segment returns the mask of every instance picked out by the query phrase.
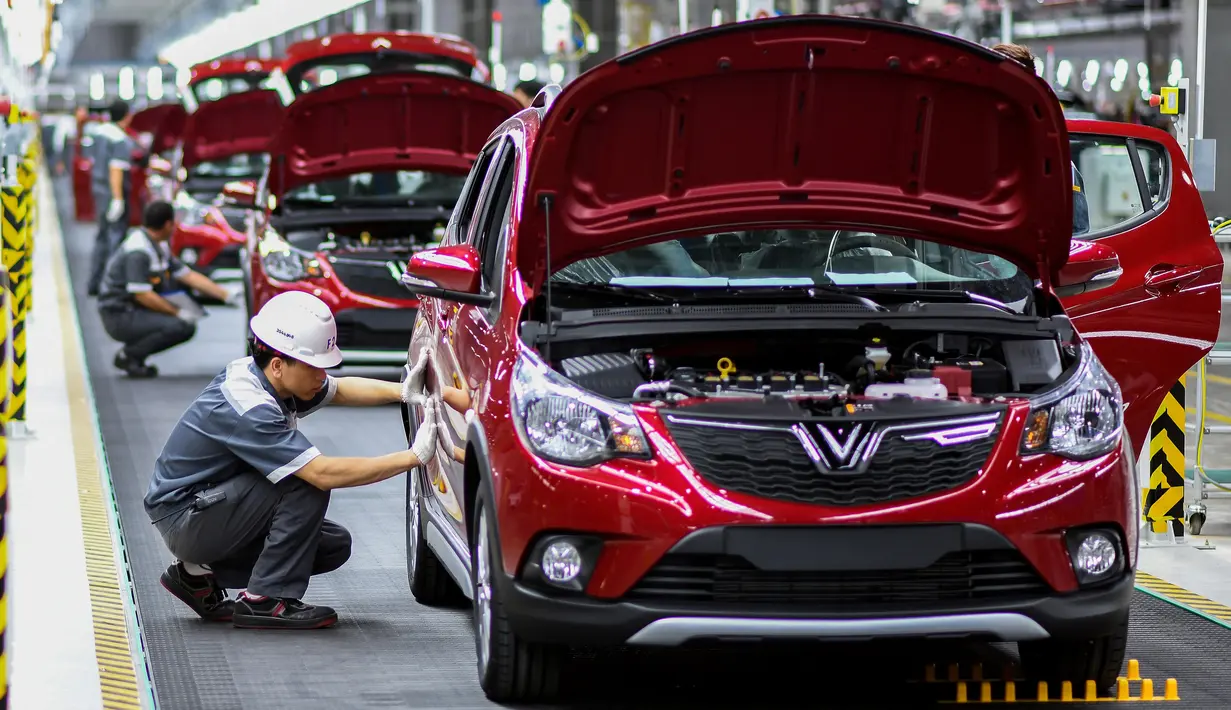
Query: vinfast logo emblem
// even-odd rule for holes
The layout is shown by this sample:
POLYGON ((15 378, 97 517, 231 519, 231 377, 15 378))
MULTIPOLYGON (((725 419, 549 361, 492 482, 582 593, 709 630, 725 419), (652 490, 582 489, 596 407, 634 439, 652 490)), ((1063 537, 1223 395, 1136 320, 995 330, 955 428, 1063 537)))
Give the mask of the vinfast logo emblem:
POLYGON ((864 424, 827 424, 817 423, 815 427, 819 456, 817 462, 824 468, 832 471, 849 470, 855 468, 859 462, 860 454, 864 448, 870 428, 865 428, 864 424))

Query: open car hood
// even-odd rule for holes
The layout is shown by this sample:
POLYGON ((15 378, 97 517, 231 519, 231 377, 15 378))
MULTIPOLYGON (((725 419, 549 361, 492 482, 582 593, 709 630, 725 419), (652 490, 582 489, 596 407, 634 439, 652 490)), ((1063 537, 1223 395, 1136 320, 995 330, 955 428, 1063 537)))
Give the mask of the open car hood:
POLYGON ((1068 258, 1072 219, 1072 187, 1066 127, 1060 104, 1045 82, 1014 62, 978 45, 905 25, 841 17, 797 16, 731 24, 680 36, 606 62, 573 81, 547 109, 535 143, 518 246, 518 266, 534 288, 545 277, 545 222, 550 211, 551 268, 643 243, 698 232, 804 222, 834 228, 868 227, 1001 255, 1047 283, 1068 258))
POLYGON ((187 116, 186 110, 180 103, 165 103, 145 109, 134 114, 129 129, 136 134, 148 133, 153 135, 149 151, 153 154, 159 154, 171 149, 176 145, 182 136, 187 116))
POLYGON ((352 78, 299 97, 290 106, 272 147, 268 188, 271 195, 280 197, 294 187, 331 177, 369 171, 406 170, 434 170, 467 173, 480 150, 495 129, 522 107, 514 98, 495 89, 466 79, 430 73, 403 73, 352 78))
POLYGON ((223 159, 238 154, 268 152, 271 138, 281 121, 284 110, 275 92, 258 90, 234 94, 203 104, 188 117, 184 130, 182 163, 184 168, 190 168, 203 162, 223 159))

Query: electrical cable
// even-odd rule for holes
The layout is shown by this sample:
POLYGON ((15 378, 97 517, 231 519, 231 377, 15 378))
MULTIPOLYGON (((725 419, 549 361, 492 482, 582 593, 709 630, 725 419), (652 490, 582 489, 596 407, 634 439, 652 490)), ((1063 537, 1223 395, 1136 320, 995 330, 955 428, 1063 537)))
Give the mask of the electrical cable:
POLYGON ((1203 446, 1204 442, 1207 406, 1206 360, 1203 356, 1199 363, 1198 374, 1201 393, 1200 400, 1201 404, 1197 432, 1197 440, 1196 459, 1194 465, 1194 470, 1208 484, 1225 492, 1231 493, 1231 487, 1215 482, 1206 474, 1203 463, 1203 446))

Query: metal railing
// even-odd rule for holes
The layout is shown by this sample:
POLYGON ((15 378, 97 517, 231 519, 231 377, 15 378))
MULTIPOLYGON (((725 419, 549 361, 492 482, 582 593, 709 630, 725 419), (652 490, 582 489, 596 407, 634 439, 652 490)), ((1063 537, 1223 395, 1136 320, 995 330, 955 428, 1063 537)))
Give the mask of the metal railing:
MULTIPOLYGON (((1213 365, 1231 365, 1231 343, 1219 342, 1196 367, 1195 407, 1196 422, 1186 422, 1186 430, 1196 432, 1197 438, 1191 479, 1186 472, 1187 528, 1192 535, 1199 535, 1205 522, 1208 510, 1205 501, 1211 498, 1231 497, 1231 485, 1215 481, 1207 472, 1204 461, 1205 437, 1231 434, 1231 424, 1207 424, 1208 383, 1207 368, 1213 365)), ((1231 247, 1231 219, 1220 218, 1210 221, 1215 243, 1231 247)), ((1231 291, 1223 290, 1222 300, 1224 304, 1231 303, 1231 291)))

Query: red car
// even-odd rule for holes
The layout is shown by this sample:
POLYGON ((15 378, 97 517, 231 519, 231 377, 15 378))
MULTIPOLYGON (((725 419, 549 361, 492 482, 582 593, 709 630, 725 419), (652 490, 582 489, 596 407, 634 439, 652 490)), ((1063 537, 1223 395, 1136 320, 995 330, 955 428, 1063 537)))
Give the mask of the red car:
POLYGON ((192 66, 189 71, 187 86, 180 87, 181 100, 187 111, 193 112, 203 104, 221 99, 234 94, 260 90, 269 88, 269 75, 280 66, 282 60, 240 59, 217 59, 212 61, 192 66))
MULTIPOLYGON (((299 96, 291 103, 272 146, 270 169, 259 193, 254 182, 231 186, 232 203, 265 210, 252 232, 243 265, 250 312, 255 313, 274 295, 287 290, 305 290, 322 298, 335 312, 344 364, 402 364, 417 302, 399 281, 406 262, 415 251, 438 242, 478 148, 494 128, 520 108, 512 97, 468 78, 401 66, 396 54, 324 55, 312 59, 298 44, 288 49, 289 76, 300 86, 307 72, 329 66, 354 68, 369 62, 383 71, 330 83, 299 96)), ((355 38, 328 38, 339 44, 355 38)), ((421 57, 408 55, 420 69, 421 57)))
POLYGON ((236 180, 259 179, 268 168, 270 143, 280 124, 284 108, 273 91, 248 91, 233 94, 202 104, 188 116, 183 135, 179 174, 174 195, 178 224, 171 241, 172 252, 202 273, 215 276, 218 269, 240 270, 240 255, 247 242, 249 210, 223 203, 222 193, 225 185, 236 180))
POLYGON ((426 34, 402 31, 331 35, 290 45, 280 66, 271 73, 269 85, 280 94, 288 105, 302 95, 343 80, 375 73, 429 72, 455 76, 486 84, 491 82, 490 72, 474 45, 460 38, 448 35, 426 34))
POLYGON ((569 645, 680 646, 694 641, 937 638, 1018 642, 1027 672, 1040 678, 1113 685, 1125 652, 1140 520, 1134 460, 1167 389, 1211 348, 1219 327, 1222 262, 1181 149, 1165 132, 1121 123, 1065 122, 1060 103, 1043 80, 989 49, 917 28, 858 19, 801 16, 717 26, 648 46, 586 72, 556 97, 552 88, 494 132, 479 154, 440 247, 413 255, 403 280, 421 299, 404 376, 423 364, 428 403, 405 411, 408 434, 431 406, 441 411, 442 439, 434 461, 408 475, 407 562, 411 591, 424 604, 464 594, 473 601, 480 684, 495 701, 527 700, 552 694, 569 645), (1092 229, 1074 240, 1072 161, 1084 175, 1092 229))

